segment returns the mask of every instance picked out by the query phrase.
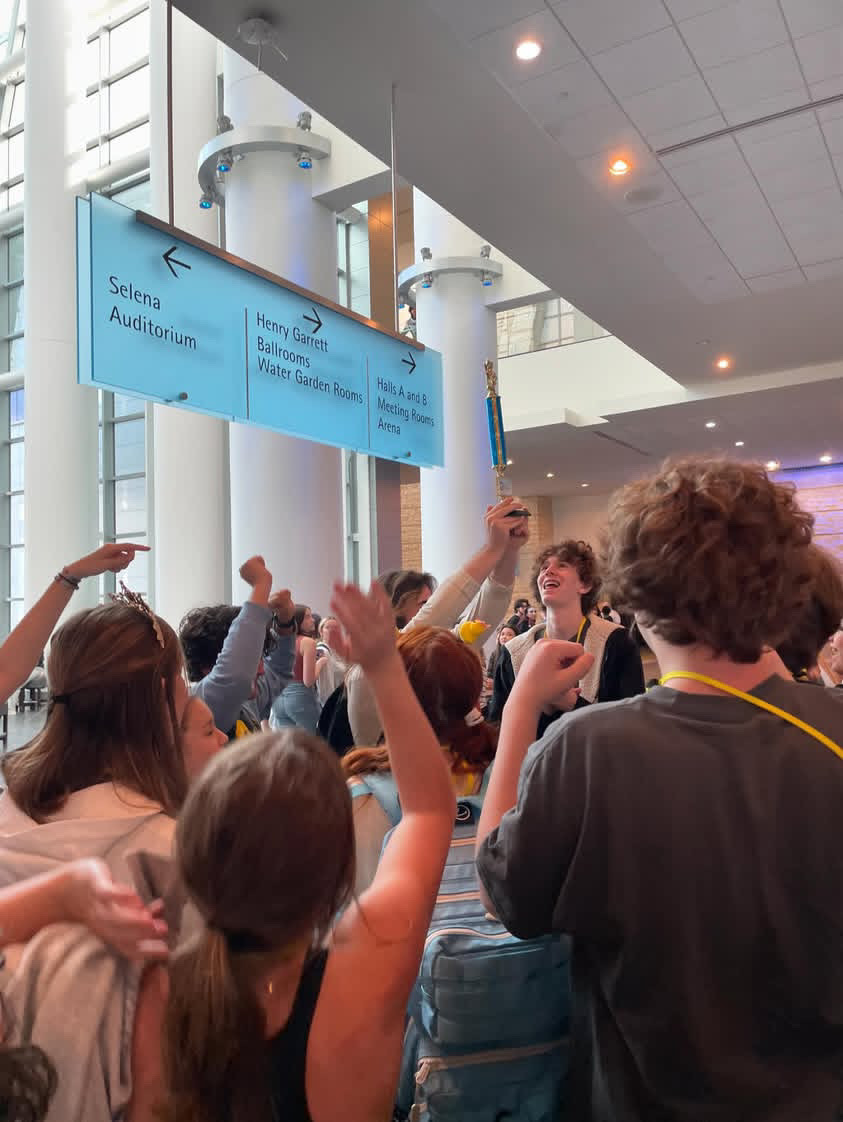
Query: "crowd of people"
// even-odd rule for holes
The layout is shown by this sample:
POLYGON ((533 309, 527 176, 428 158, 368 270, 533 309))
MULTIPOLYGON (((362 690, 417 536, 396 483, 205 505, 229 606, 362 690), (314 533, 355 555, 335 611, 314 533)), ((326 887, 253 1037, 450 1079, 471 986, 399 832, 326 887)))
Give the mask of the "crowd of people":
POLYGON ((843 869, 835 841, 843 800, 843 575, 837 561, 813 542, 813 518, 761 469, 724 460, 676 460, 611 497, 604 543, 563 540, 537 554, 528 601, 512 594, 529 521, 514 497, 488 509, 483 547, 444 581, 416 570, 385 573, 367 591, 336 583, 321 618, 279 586, 260 556, 242 565, 247 602, 194 608, 175 629, 128 589, 56 626, 82 580, 127 569, 141 545, 108 545, 64 568, 0 648, 0 695, 7 699, 30 675, 46 646, 49 702, 42 730, 3 760, 0 802, 0 1118, 10 1122, 390 1122, 494 1122, 830 1122, 843 1117, 843 869), (661 676, 646 689, 641 645, 661 676))

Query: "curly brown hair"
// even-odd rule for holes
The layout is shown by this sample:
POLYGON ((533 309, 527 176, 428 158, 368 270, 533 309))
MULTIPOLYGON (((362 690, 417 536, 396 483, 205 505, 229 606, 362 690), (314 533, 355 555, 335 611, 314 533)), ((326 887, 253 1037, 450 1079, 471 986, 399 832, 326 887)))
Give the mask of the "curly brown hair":
POLYGON ((802 614, 794 617, 791 635, 776 649, 787 669, 794 675, 798 675, 814 667, 825 644, 838 628, 843 614, 843 570, 837 560, 823 549, 815 545, 811 550, 814 563, 814 573, 811 596, 802 614))
POLYGON ((588 591, 581 595, 581 608, 583 615, 588 616, 596 604, 602 584, 602 579, 599 571, 597 559, 591 545, 582 540, 568 539, 546 548, 535 558, 530 584, 536 601, 543 604, 538 585, 538 579, 542 568, 551 557, 556 557, 562 563, 571 565, 575 568, 582 584, 590 586, 588 591))
POLYGON ((772 482, 761 467, 719 459, 693 457, 666 461, 659 472, 621 488, 610 500, 604 554, 608 593, 613 602, 635 613, 640 623, 674 646, 700 644, 741 664, 758 660, 765 646, 777 647, 793 630, 795 619, 802 617, 813 590, 815 559, 811 546, 813 517, 798 506, 793 486, 772 482))

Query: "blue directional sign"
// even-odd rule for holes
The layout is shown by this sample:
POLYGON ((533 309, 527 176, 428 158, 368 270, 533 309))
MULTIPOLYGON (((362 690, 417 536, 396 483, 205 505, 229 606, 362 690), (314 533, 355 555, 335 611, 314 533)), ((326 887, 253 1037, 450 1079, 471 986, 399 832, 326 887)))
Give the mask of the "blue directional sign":
POLYGON ((299 437, 425 466, 443 466, 444 457, 441 355, 413 342, 383 331, 359 317, 159 223, 139 219, 133 210, 97 195, 77 201, 78 382, 285 432, 299 437))

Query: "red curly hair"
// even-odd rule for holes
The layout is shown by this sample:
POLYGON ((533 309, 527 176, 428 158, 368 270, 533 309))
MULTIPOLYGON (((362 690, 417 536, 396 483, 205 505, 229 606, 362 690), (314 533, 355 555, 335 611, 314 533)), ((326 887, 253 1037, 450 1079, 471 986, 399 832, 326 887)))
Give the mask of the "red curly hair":
MULTIPOLYGON (((455 773, 466 768, 482 771, 491 763, 497 747, 497 730, 484 721, 469 725, 464 718, 477 706, 483 684, 483 666, 475 651, 468 647, 452 632, 443 628, 419 627, 404 632, 398 639, 398 647, 412 687, 440 743, 450 749, 455 773)), ((389 768, 387 748, 358 748, 348 754, 342 761, 347 776, 389 768)))

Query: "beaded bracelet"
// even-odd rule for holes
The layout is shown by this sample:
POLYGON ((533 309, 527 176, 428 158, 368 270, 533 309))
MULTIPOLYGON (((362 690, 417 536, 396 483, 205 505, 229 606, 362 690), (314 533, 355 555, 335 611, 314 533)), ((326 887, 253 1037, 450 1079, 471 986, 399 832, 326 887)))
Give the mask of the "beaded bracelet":
POLYGON ((73 591, 77 591, 80 586, 80 580, 68 574, 65 570, 60 570, 55 576, 54 580, 58 583, 63 583, 69 586, 73 591))

